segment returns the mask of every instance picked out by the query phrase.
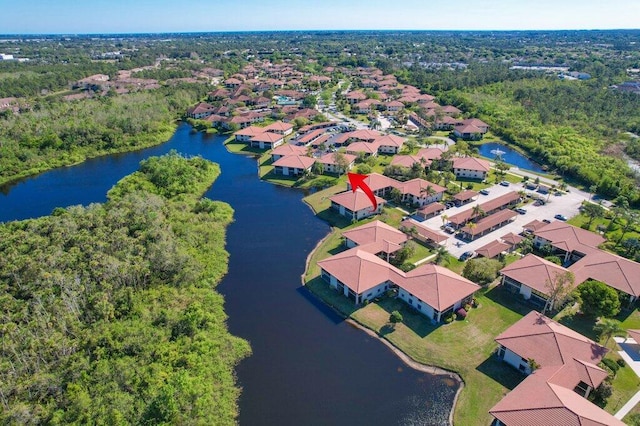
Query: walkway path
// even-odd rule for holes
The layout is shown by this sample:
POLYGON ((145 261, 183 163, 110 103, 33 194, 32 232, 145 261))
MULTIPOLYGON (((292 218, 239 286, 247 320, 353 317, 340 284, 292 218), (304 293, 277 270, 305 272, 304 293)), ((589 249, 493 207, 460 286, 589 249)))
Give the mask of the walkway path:
MULTIPOLYGON (((624 337, 614 337, 615 340, 621 348, 622 350, 618 352, 624 360, 632 369, 639 378, 640 376, 640 353, 638 350, 638 346, 633 339, 629 338, 625 339, 624 337)), ((624 418, 640 401, 640 390, 613 416, 619 419, 624 418)))

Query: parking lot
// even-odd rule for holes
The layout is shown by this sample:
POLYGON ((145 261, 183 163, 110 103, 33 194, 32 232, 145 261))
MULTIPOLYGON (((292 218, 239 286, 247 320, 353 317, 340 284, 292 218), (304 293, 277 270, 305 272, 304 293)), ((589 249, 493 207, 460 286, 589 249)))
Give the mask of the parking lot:
MULTIPOLYGON (((490 233, 471 242, 466 242, 457 238, 452 234, 445 244, 446 248, 453 256, 458 257, 464 252, 473 251, 494 240, 508 233, 521 234, 524 225, 534 220, 546 220, 555 221, 554 216, 558 214, 571 218, 577 214, 582 203, 585 199, 583 195, 569 192, 560 196, 541 194, 534 191, 524 191, 549 202, 544 205, 534 205, 533 199, 529 199, 526 205, 521 206, 526 210, 526 214, 519 214, 514 221, 490 233)), ((475 201, 460 207, 449 208, 443 213, 450 217, 463 211, 471 209, 477 204, 485 202, 511 191, 520 191, 524 189, 524 185, 511 183, 508 187, 498 185, 488 188, 489 195, 479 195, 475 201)), ((442 222, 440 215, 422 222, 432 229, 441 230, 442 222)))

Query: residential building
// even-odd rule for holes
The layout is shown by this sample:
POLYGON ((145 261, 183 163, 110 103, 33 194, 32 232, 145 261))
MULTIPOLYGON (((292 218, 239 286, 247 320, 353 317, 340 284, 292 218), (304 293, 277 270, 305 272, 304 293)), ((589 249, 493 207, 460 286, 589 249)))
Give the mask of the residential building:
POLYGON ((273 163, 274 169, 274 173, 289 176, 298 176, 309 173, 315 161, 313 158, 297 155, 290 155, 279 159, 273 163))
POLYGON ((606 348, 570 329, 536 312, 532 311, 497 337, 498 349, 498 357, 528 376, 489 411, 496 420, 496 425, 533 425, 550 426, 560 425, 567 426, 602 425, 623 426, 622 422, 587 400, 587 396, 604 381, 608 373, 597 365, 607 352, 606 348))
POLYGON ((382 212, 383 205, 387 202, 385 200, 379 197, 375 197, 377 204, 377 208, 374 210, 371 200, 368 197, 362 190, 358 189, 355 192, 350 190, 330 197, 331 204, 331 208, 335 210, 341 215, 345 216, 352 220, 359 220, 382 212))
POLYGON ((346 164, 346 168, 339 165, 336 161, 336 153, 326 153, 317 159, 317 162, 323 165, 323 172, 326 172, 338 174, 344 174, 354 166, 357 157, 355 155, 347 154, 341 154, 344 159, 346 164))
POLYGON ((453 171, 456 177, 457 178, 461 178, 483 180, 487 179, 490 169, 490 165, 488 161, 473 157, 457 157, 453 159, 453 171))

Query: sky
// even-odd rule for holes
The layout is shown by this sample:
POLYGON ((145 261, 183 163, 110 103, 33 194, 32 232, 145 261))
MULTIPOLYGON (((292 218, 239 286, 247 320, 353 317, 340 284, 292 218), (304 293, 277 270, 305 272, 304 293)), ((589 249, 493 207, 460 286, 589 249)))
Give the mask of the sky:
POLYGON ((0 0, 0 34, 73 34, 98 33, 196 32, 286 30, 476 30, 544 30, 567 29, 640 29, 640 0, 383 0, 141 0, 0 0))

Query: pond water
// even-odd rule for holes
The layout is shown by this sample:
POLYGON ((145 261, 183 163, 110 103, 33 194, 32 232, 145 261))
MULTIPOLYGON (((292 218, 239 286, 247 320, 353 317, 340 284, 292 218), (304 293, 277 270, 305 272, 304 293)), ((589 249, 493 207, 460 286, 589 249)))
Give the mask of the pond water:
POLYGON ((504 162, 520 169, 541 173, 545 173, 545 170, 539 165, 513 149, 506 145, 498 143, 485 143, 479 147, 479 154, 492 160, 497 159, 497 153, 500 152, 500 156, 504 162))
POLYGON ((4 188, 0 195, 0 222, 46 215, 56 207, 105 201, 105 194, 118 180, 136 170, 140 160, 174 149, 186 155, 199 155, 221 164, 222 174, 205 196, 228 203, 235 209, 234 222, 228 228, 227 249, 230 253, 229 271, 218 288, 225 295, 230 332, 250 341, 254 353, 237 367, 238 381, 243 390, 240 400, 240 425, 373 425, 446 425, 454 396, 459 384, 450 378, 422 373, 409 368, 382 343, 347 323, 332 310, 312 296, 300 283, 306 257, 330 228, 317 218, 301 200, 303 192, 262 182, 257 177, 257 164, 254 158, 231 154, 223 146, 223 137, 190 132, 189 126, 181 125, 171 139, 163 145, 141 151, 92 159, 76 166, 54 170, 4 188))

